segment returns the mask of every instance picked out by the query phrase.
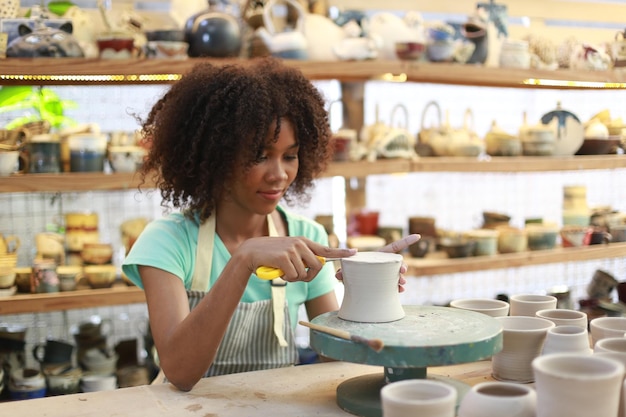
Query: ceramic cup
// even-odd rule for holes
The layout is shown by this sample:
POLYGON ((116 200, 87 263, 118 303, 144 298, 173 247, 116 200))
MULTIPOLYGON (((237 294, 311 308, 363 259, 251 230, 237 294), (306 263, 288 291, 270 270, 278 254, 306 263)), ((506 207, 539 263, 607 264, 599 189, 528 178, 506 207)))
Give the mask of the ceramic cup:
POLYGON ((32 352, 33 356, 39 363, 46 364, 54 364, 67 363, 71 362, 74 345, 58 340, 48 340, 44 343, 35 345, 32 352))
POLYGON ((450 302, 450 306, 456 308, 468 310, 485 314, 492 317, 498 317, 507 316, 509 311, 509 304, 504 301, 495 299, 479 298, 468 298, 466 299, 458 299, 450 302))
POLYGON ((555 308, 551 309, 540 310, 536 312, 536 316, 542 318, 549 320, 555 323, 556 326, 561 326, 565 325, 572 326, 577 326, 586 329, 588 328, 588 318, 586 313, 578 310, 564 309, 555 308))
POLYGON ((603 270, 598 269, 594 273, 590 282, 587 287, 587 293, 590 298, 602 299, 603 298, 608 298, 613 290, 618 284, 617 279, 611 274, 603 270))
POLYGON ((626 337, 610 337, 601 339, 596 342, 593 348, 595 353, 602 352, 614 352, 621 353, 626 355, 626 337))
POLYGON ((500 321, 503 327, 503 349, 492 357, 492 375, 496 380, 508 382, 529 383, 535 381, 531 363, 541 353, 548 329, 555 327, 554 323, 548 320, 536 317, 518 316, 496 317, 495 319, 500 321))
POLYGON ((560 230, 560 234, 563 247, 576 247, 587 246, 590 244, 591 238, 593 232, 593 228, 588 226, 568 225, 564 225, 560 230))
POLYGON ((390 383, 384 386, 381 390, 381 401, 383 416, 388 417, 404 417, 409 416, 432 417, 454 417, 457 398, 457 391, 453 386, 440 381, 424 379, 411 379, 390 383))
POLYGON ((542 351, 542 355, 554 353, 562 353, 567 352, 588 355, 592 353, 587 329, 576 326, 563 325, 548 329, 542 351))
MULTIPOLYGON (((608 351, 594 351, 593 356, 599 357, 603 357, 615 360, 621 363, 626 368, 626 352, 608 351)), ((619 408, 617 416, 620 417, 626 416, 626 379, 624 382, 623 389, 620 396, 619 408)))
POLYGON ((532 364, 535 377, 535 386, 537 393, 537 417, 613 416, 617 416, 621 394, 624 372, 624 365, 613 359, 600 357, 595 355, 586 355, 567 353, 560 353, 537 357, 532 364))
POLYGON ((535 417, 536 410, 537 396, 536 391, 527 385, 496 381, 497 382, 490 381, 476 384, 467 392, 459 404, 458 417, 535 417))
POLYGON ((557 298, 553 296, 549 295, 525 294, 517 294, 511 296, 509 300, 510 306, 510 316, 527 316, 534 317, 537 311, 556 308, 557 298))
POLYGON ((626 317, 599 317, 592 319, 589 323, 589 327, 591 335, 592 346, 595 347, 595 344, 600 340, 605 338, 624 337, 626 330, 626 317))
POLYGON ((626 224, 618 224, 620 225, 615 225, 611 226, 610 231, 610 233, 612 237, 612 242, 626 242, 626 224))
POLYGON ((398 320, 404 317, 405 313, 399 298, 398 287, 399 273, 403 258, 401 254, 378 252, 360 252, 350 257, 341 259, 344 289, 344 297, 337 316, 341 319, 358 322, 388 322, 398 320))

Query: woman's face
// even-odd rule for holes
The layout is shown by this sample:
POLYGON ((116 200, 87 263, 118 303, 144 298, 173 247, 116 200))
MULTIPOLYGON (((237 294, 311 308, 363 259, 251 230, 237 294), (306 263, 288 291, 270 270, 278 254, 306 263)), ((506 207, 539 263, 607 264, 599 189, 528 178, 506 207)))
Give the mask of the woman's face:
POLYGON ((247 170, 238 170, 235 174, 229 194, 231 200, 242 209, 257 214, 267 214, 273 211, 297 175, 299 166, 298 155, 299 146, 296 140, 292 123, 285 119, 281 119, 281 130, 276 141, 273 140, 274 124, 270 128, 267 139, 266 146, 258 160, 247 170))

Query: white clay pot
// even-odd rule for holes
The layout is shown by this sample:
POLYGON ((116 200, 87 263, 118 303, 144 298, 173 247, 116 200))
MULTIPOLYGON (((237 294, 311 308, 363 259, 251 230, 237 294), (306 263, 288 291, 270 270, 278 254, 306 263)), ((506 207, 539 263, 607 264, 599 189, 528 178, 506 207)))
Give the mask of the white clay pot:
POLYGON ((566 353, 557 353, 538 357, 532 363, 536 380, 535 385, 537 393, 537 417, 616 416, 618 412, 624 373, 624 365, 616 360, 594 355, 585 355, 566 353))
POLYGON ((537 399, 537 395, 534 389, 527 385, 504 382, 495 382, 491 381, 477 384, 470 389, 463 398, 459 406, 458 417, 535 417, 537 399))
POLYGON ((345 290, 341 307, 338 312, 338 317, 345 320, 360 322, 389 322, 398 320, 404 317, 405 313, 399 298, 398 287, 399 276, 403 258, 401 254, 378 252, 359 252, 353 256, 340 259, 345 290))

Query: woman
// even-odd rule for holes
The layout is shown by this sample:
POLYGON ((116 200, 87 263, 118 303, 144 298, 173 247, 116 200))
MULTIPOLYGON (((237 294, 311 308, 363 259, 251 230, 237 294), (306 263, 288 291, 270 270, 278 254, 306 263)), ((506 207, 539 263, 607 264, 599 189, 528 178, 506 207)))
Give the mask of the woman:
MULTIPOLYGON (((201 377, 291 365, 297 362, 297 351, 293 338, 299 307, 304 304, 309 318, 337 309, 334 272, 315 256, 344 257, 353 255, 355 250, 328 248, 327 236, 321 225, 279 207, 279 201, 306 200, 308 190, 329 159, 330 128, 322 96, 301 73, 270 58, 242 65, 213 66, 207 63, 198 64, 156 102, 142 126, 150 150, 142 168, 144 178, 153 176, 164 202, 181 211, 150 223, 134 244, 124 263, 123 272, 145 291, 152 333, 162 369, 168 380, 181 390, 190 390, 201 377), (281 268, 283 280, 265 281, 254 275, 256 268, 264 265, 281 268)), ((411 242, 401 242, 396 251, 411 242)))

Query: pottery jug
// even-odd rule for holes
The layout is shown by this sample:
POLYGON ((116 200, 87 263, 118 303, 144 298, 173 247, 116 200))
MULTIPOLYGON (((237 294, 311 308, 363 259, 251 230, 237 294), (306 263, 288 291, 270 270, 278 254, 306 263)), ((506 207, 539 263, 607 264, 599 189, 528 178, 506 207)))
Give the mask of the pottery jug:
POLYGON ((294 30, 288 31, 278 32, 272 20, 272 8, 277 1, 271 0, 264 6, 263 13, 263 20, 264 26, 257 29, 255 33, 259 36, 266 45, 272 55, 287 59, 308 59, 308 51, 309 45, 304 33, 304 22, 306 13, 298 1, 294 0, 283 0, 296 10, 298 17, 294 30))
POLYGON ((240 25, 237 19, 231 14, 227 12, 227 7, 219 6, 220 1, 216 0, 209 0, 209 9, 193 15, 186 21, 184 30, 185 34, 185 41, 189 44, 188 55, 191 57, 235 57, 239 55, 242 44, 242 38, 240 25))
POLYGON ((462 34, 466 39, 475 45, 475 48, 466 63, 471 64, 477 63, 482 64, 486 63, 488 52, 488 35, 486 26, 477 22, 467 22, 462 27, 462 34))
POLYGON ((380 252, 360 252, 353 256, 341 259, 341 265, 345 290, 343 300, 337 316, 341 319, 358 322, 390 322, 403 318, 405 313, 399 299, 398 286, 399 273, 403 258, 400 254, 380 252))

